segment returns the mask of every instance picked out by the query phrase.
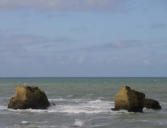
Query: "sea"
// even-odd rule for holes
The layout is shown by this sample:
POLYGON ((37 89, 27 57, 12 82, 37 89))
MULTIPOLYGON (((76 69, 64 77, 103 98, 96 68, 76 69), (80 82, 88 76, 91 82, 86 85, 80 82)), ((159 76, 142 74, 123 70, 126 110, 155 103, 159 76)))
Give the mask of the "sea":
POLYGON ((153 78, 149 77, 145 78, 125 77, 107 77, 109 78, 101 77, 91 77, 89 78, 83 77, 51 78, 0 78, 0 128, 167 128, 167 78, 155 77, 153 78), (111 110, 114 106, 114 98, 116 94, 120 89, 123 85, 127 85, 134 89, 140 91, 146 94, 146 97, 155 99, 159 101, 162 107, 162 110, 151 110, 144 108, 144 113, 139 113, 127 112, 126 110, 116 111, 111 110), (25 110, 16 110, 8 109, 7 106, 11 97, 14 96, 14 90, 17 85, 34 85, 45 91, 48 98, 52 105, 48 109, 44 110, 27 109, 25 110))

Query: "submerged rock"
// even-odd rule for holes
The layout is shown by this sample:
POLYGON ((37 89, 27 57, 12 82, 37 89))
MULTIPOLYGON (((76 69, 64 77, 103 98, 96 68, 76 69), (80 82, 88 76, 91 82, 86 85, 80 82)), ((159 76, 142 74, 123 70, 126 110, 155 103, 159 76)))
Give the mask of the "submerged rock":
POLYGON ((153 99, 145 99, 144 102, 144 107, 145 107, 149 109, 153 109, 157 110, 161 109, 161 107, 159 103, 159 102, 153 99))
POLYGON ((17 109, 27 109, 31 108, 32 109, 46 109, 50 104, 47 97, 45 93, 37 87, 33 86, 17 86, 15 89, 15 96, 10 99, 8 106, 8 108, 17 109))
POLYGON ((143 111, 143 107, 144 103, 145 95, 144 93, 133 90, 129 87, 127 86, 123 86, 120 91, 116 94, 115 99, 115 108, 111 110, 117 110, 124 109, 129 111, 130 112, 141 112, 143 111))

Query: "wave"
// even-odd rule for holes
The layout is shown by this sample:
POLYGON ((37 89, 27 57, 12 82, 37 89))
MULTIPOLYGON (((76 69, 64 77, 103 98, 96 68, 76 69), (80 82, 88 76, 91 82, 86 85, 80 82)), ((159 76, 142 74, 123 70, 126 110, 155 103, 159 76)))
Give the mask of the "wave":
POLYGON ((51 106, 48 111, 51 112, 55 112, 70 113, 76 113, 74 114, 83 113, 91 114, 96 113, 103 113, 110 112, 111 110, 112 105, 113 107, 113 102, 100 100, 98 99, 99 100, 87 101, 83 101, 81 100, 80 102, 73 104, 61 104, 63 105, 59 104, 61 105, 58 104, 54 106, 51 106))
POLYGON ((23 110, 19 109, 15 110, 11 109, 8 109, 7 106, 0 106, 0 110, 4 110, 20 112, 34 112, 47 113, 45 112, 52 113, 67 113, 76 114, 83 113, 87 114, 100 113, 106 113, 111 112, 111 108, 114 106, 114 102, 110 101, 107 101, 99 99, 94 100, 86 99, 68 99, 58 98, 56 99, 49 99, 49 101, 54 105, 51 105, 48 109, 44 110, 38 109, 27 109, 23 110))
MULTIPOLYGON (((82 113, 89 114, 108 113, 112 113, 112 116, 115 112, 115 114, 122 113, 127 113, 127 111, 126 110, 122 110, 118 112, 110 110, 114 107, 114 103, 113 101, 103 100, 100 98, 94 100, 90 99, 73 99, 57 98, 55 99, 49 99, 52 105, 47 109, 46 110, 36 109, 27 109, 23 110, 17 109, 19 110, 8 109, 7 106, 0 106, 0 111, 4 111, 2 110, 13 112, 25 112, 42 113, 61 113, 74 114, 78 114, 82 113)), ((145 112, 147 112, 150 110, 144 109, 145 112)), ((167 103, 163 103, 164 106, 165 105, 167 103)))
POLYGON ((88 99, 70 99, 60 98, 57 98, 53 99, 49 99, 49 102, 53 103, 62 102, 82 102, 90 100, 88 99))

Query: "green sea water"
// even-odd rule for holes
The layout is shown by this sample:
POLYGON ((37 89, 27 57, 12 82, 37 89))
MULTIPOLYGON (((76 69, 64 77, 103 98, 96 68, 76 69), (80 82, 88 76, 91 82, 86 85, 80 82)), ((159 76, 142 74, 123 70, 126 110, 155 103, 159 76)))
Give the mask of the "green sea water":
POLYGON ((167 126, 167 78, 81 78, 76 78, 0 78, 0 128, 77 128, 140 128, 166 128, 167 126), (153 98, 159 101, 163 109, 158 111, 152 110, 144 109, 144 113, 130 113, 126 111, 122 111, 116 112, 111 110, 112 107, 114 107, 114 96, 120 89, 123 85, 127 85, 134 89, 142 92, 146 94, 146 97, 153 98), (8 109, 7 107, 9 100, 14 94, 14 90, 17 85, 23 85, 21 84, 31 85, 35 85, 45 91, 47 95, 50 102, 56 104, 51 106, 46 110, 34 110, 30 109, 24 110, 16 110, 8 109))

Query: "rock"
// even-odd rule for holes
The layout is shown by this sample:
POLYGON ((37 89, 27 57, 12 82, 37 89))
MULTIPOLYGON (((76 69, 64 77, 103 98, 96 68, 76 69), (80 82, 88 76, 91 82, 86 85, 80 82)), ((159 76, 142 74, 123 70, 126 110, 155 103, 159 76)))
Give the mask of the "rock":
POLYGON ((157 101, 153 99, 145 99, 144 102, 144 107, 145 107, 149 109, 155 109, 156 110, 161 109, 161 107, 158 101, 157 101))
POLYGON ((124 109, 129 111, 130 112, 141 112, 143 111, 143 107, 144 103, 145 95, 144 93, 133 90, 129 87, 127 86, 123 86, 120 91, 116 94, 115 99, 115 108, 111 110, 117 110, 124 109))
POLYGON ((17 86, 15 89, 15 96, 10 99, 8 106, 8 108, 17 109, 30 109, 28 108, 35 109, 46 109, 50 104, 45 93, 37 87, 33 86, 17 86))

